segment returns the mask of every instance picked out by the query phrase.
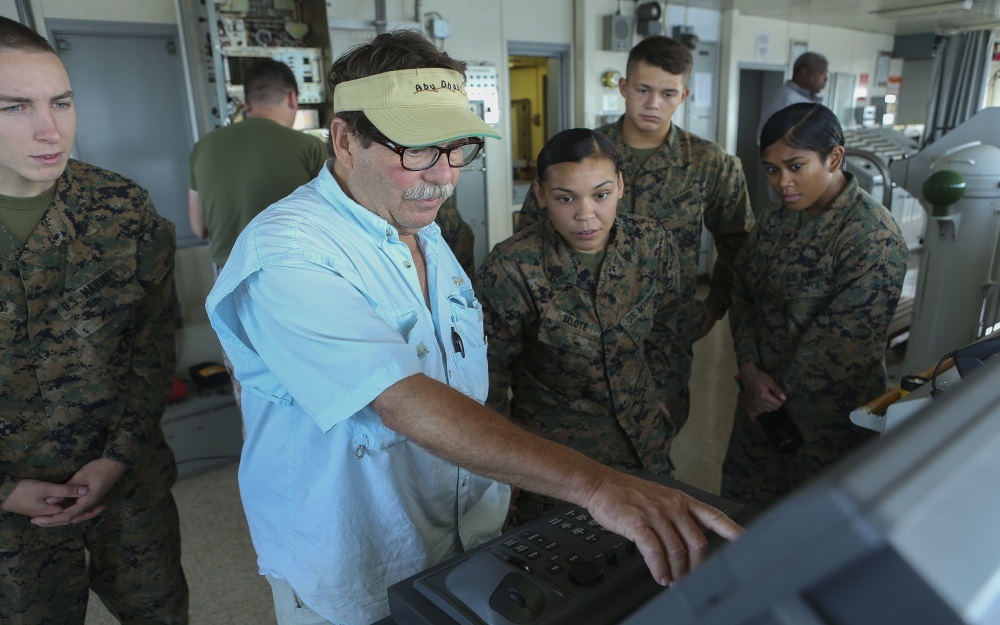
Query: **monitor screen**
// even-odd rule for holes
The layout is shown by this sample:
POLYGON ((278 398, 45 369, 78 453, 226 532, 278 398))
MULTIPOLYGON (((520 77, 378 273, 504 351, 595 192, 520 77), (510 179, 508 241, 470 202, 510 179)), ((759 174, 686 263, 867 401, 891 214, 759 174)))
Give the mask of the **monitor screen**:
POLYGON ((963 376, 962 383, 935 398, 928 406, 886 435, 866 445, 801 490, 789 496, 752 522, 744 536, 718 550, 699 568, 631 613, 623 625, 778 625, 881 625, 889 623, 917 623, 982 625, 1000 623, 1000 499, 996 491, 1000 478, 1000 358, 992 358, 963 376))
POLYGON ((959 373, 963 377, 982 366, 988 358, 1000 351, 1000 334, 994 333, 951 353, 959 373))

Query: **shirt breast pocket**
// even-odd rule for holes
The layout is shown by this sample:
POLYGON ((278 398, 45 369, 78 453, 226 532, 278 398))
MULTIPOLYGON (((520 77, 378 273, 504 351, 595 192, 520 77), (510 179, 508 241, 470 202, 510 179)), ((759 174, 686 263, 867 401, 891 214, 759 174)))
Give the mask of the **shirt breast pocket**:
POLYGON ((19 307, 15 303, 4 301, 0 301, 0 346, 6 348, 12 345, 18 337, 18 334, 25 323, 25 316, 19 307))
POLYGON ((701 230, 700 228, 704 206, 703 193, 699 187, 693 185, 680 190, 671 189, 667 187, 664 191, 665 195, 662 201, 655 203, 653 210, 653 217, 666 229, 674 233, 680 250, 691 241, 681 238, 682 234, 694 229, 700 240, 701 230), (693 227, 697 225, 697 230, 693 227))
POLYGON ((647 285, 638 302, 622 319, 621 324, 633 341, 640 345, 647 339, 652 329, 654 319, 657 288, 647 285))
POLYGON ((459 390, 480 402, 484 402, 488 393, 489 385, 488 369, 486 362, 487 345, 484 332, 482 307, 470 288, 450 293, 447 297, 451 322, 451 328, 446 330, 451 336, 441 337, 446 343, 451 342, 450 359, 460 386, 459 390))
POLYGON ((806 325, 829 305, 834 295, 829 275, 826 271, 810 270, 787 273, 784 279, 783 298, 793 320, 800 326, 806 325))
POLYGON ((78 335, 95 343, 117 336, 127 330, 133 319, 135 309, 139 301, 146 295, 133 270, 117 264, 101 274, 66 297, 60 305, 60 315, 75 331, 78 335))
POLYGON ((538 329, 537 340, 550 347, 566 353, 563 358, 564 368, 571 370, 582 370, 575 367, 586 367, 600 354, 601 329, 597 324, 579 319, 565 312, 550 307, 545 310, 538 329))

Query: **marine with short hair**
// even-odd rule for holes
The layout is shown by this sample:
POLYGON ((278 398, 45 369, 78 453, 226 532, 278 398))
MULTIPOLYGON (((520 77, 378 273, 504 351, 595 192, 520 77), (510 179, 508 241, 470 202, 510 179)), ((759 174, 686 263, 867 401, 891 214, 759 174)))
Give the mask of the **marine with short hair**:
MULTIPOLYGON (((666 37, 652 35, 631 49, 625 77, 620 79, 619 89, 625 100, 625 112, 617 122, 596 129, 610 139, 619 155, 626 190, 618 210, 652 218, 673 235, 680 257, 680 271, 689 299, 669 328, 658 328, 664 361, 661 370, 669 371, 668 379, 661 381, 665 402, 679 431, 688 418, 690 400, 688 388, 695 344, 728 310, 733 279, 733 261, 754 224, 743 171, 737 157, 726 154, 720 146, 690 133, 672 123, 671 118, 690 93, 686 85, 693 63, 690 51, 683 44, 666 37), (703 302, 693 295, 698 269, 703 225, 713 236, 718 255, 711 272, 708 294, 703 302)), ((519 231, 546 217, 530 192, 523 203, 517 227, 519 231)))
POLYGON ((818 103, 796 103, 772 115, 762 130, 761 156, 768 181, 781 200, 767 207, 739 256, 729 318, 742 388, 723 468, 722 494, 763 510, 875 435, 849 421, 851 410, 886 392, 885 352, 889 325, 896 309, 906 271, 907 244, 889 211, 858 186, 854 176, 841 170, 844 156, 844 134, 834 113, 818 103), (803 446, 787 454, 773 450, 756 419, 760 414, 783 408, 803 433, 803 446))
MULTIPOLYGON (((681 294, 679 259, 672 235, 651 218, 616 211, 623 189, 617 156, 609 139, 594 130, 579 128, 562 131, 548 141, 538 156, 538 177, 532 189, 549 216, 495 246, 481 267, 476 289, 482 305, 489 344, 490 393, 486 404, 533 433, 568 446, 608 466, 630 473, 643 469, 669 477, 673 468, 667 449, 675 428, 657 386, 669 373, 656 368, 666 361, 653 355, 672 340, 649 341, 653 326, 669 327, 680 303, 693 296, 681 294)), ((550 512, 563 502, 529 491, 518 492, 506 525, 515 527, 550 512)))
POLYGON ((83 624, 91 589, 124 625, 146 623, 181 625, 188 623, 188 591, 181 565, 178 513, 170 491, 177 468, 160 426, 175 366, 173 280, 175 241, 173 225, 156 213, 147 191, 120 175, 70 158, 76 127, 74 96, 65 67, 45 39, 19 23, 0 16, 0 250, 0 598, 0 623, 83 624))

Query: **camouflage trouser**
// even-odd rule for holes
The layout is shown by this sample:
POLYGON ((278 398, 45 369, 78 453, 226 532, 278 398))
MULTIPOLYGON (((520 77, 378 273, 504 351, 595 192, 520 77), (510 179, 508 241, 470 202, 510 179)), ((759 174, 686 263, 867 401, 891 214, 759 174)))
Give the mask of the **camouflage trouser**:
POLYGON ((502 529, 506 532, 537 519, 550 513, 557 508, 568 504, 567 503, 553 498, 518 489, 512 494, 511 507, 502 529))
MULTIPOLYGON (((502 529, 503 533, 550 514, 556 509, 569 505, 567 502, 532 492, 519 489, 513 489, 510 508, 502 529)), ((616 470, 630 474, 636 473, 641 468, 634 466, 617 466, 609 465, 616 470)), ((659 469, 658 473, 670 477, 672 473, 672 467, 659 469)))
POLYGON ((739 406, 736 411, 732 433, 723 466, 721 495, 725 498, 740 502, 762 511, 846 455, 857 446, 875 437, 875 433, 851 424, 847 413, 822 417, 814 410, 789 410, 803 435, 804 443, 798 450, 788 454, 781 454, 774 450, 761 426, 749 418, 739 406), (810 418, 801 418, 804 413, 810 418))
POLYGON ((690 401, 690 395, 686 379, 682 385, 674 387, 667 387, 666 392, 668 397, 668 401, 667 405, 670 412, 670 418, 674 427, 674 431, 667 444, 667 452, 669 453, 671 444, 681 430, 688 419, 689 415, 690 401))
POLYGON ((664 381, 658 381, 667 398, 666 404, 672 421, 675 427, 674 435, 679 434, 689 417, 690 401, 689 383, 692 369, 692 357, 690 353, 686 354, 673 352, 670 359, 677 362, 677 369, 671 372, 670 377, 664 381))
POLYGON ((3 552, 0 559, 0 625, 84 625, 89 588, 94 590, 111 613, 124 625, 186 625, 188 621, 188 589, 180 563, 180 536, 177 509, 169 492, 158 504, 137 512, 107 509, 95 519, 76 526, 67 540, 37 549, 3 552), (88 564, 85 551, 90 555, 88 564))

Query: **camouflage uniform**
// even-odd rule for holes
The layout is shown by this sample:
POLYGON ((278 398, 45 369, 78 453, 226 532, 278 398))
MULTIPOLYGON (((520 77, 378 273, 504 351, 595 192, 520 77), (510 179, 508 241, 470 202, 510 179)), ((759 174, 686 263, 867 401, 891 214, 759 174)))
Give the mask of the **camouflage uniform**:
POLYGON ((452 196, 442 204, 435 219, 441 230, 442 236, 463 269, 470 278, 475 278, 475 266, 474 251, 475 235, 470 225, 464 221, 457 207, 456 194, 452 196))
POLYGON ((815 217, 774 204, 765 211, 738 258, 730 320, 738 363, 752 362, 774 378, 785 392, 787 411, 803 432, 805 443, 799 450, 783 456, 771 448, 761 428, 738 408, 723 471, 723 496, 764 508, 870 437, 872 433, 849 423, 849 411, 884 393, 886 382, 884 359, 888 328, 898 301, 906 268, 907 246, 889 212, 860 188, 851 176, 847 185, 828 210, 815 217))
POLYGON ((0 511, 0 622, 6 624, 83 623, 89 583, 124 623, 187 623, 187 590, 179 560, 180 540, 177 514, 170 491, 177 469, 159 426, 174 366, 173 270, 175 241, 172 225, 156 215, 146 191, 120 176, 72 159, 56 185, 55 200, 24 245, 0 227, 0 323, 3 345, 0 355, 0 501, 8 497, 21 478, 63 483, 85 464, 101 457, 124 463, 128 469, 104 499, 107 509, 94 519, 75 525, 45 528, 33 526, 25 516, 0 511), (89 571, 84 568, 84 547, 91 553, 89 571))
MULTIPOLYGON (((665 380, 657 381, 667 389, 667 405, 679 429, 688 418, 689 399, 688 384, 693 356, 692 345, 698 339, 707 309, 719 320, 729 307, 732 282, 732 264, 754 223, 740 160, 727 154, 716 144, 700 138, 673 125, 660 149, 643 164, 638 161, 623 140, 620 120, 596 130, 611 139, 620 157, 626 193, 618 205, 619 211, 633 213, 653 218, 674 236, 680 255, 681 279, 689 283, 692 295, 682 312, 671 321, 671 334, 678 342, 663 346, 671 363, 665 380), (713 236, 718 255, 709 284, 710 290, 703 303, 693 296, 698 265, 703 223, 713 236)), ((518 231, 541 219, 543 215, 532 192, 527 194, 518 222, 518 231)))
MULTIPOLYGON (((668 333, 651 342, 656 317, 659 328, 669 328, 665 320, 675 317, 682 298, 678 258, 672 237, 650 219, 622 213, 617 217, 599 276, 592 276, 547 219, 497 245, 480 268, 477 294, 482 304, 489 349, 490 393, 486 404, 531 432, 573 448, 598 461, 624 471, 647 470, 670 475, 668 443, 676 428, 657 406, 664 398, 656 381, 665 379, 669 363, 659 348, 674 341, 668 333)), ((521 492, 517 524, 533 519, 555 501, 521 492)))

